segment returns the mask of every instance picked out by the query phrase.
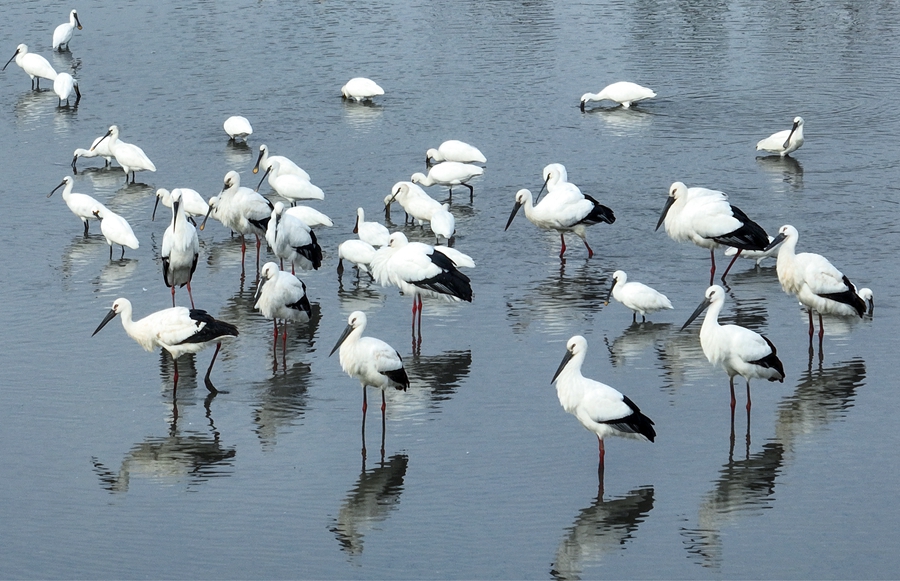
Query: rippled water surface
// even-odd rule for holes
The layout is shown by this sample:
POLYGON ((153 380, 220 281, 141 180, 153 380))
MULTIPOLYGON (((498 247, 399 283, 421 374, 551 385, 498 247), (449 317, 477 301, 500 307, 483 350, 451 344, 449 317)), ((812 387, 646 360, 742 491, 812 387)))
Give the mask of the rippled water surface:
MULTIPOLYGON (((294 3, 262 2, 90 2, 77 4, 82 24, 67 53, 51 54, 49 39, 69 7, 26 0, 4 8, 0 58, 8 58, 22 42, 79 79, 84 96, 77 108, 59 108, 47 81, 37 93, 14 62, 0 76, 2 302, 0 418, 0 578, 893 578, 900 569, 895 543, 897 522, 896 358, 900 67, 900 6, 896 3, 749 1, 294 3), (212 378, 225 393, 209 399, 202 380, 212 351, 181 359, 177 401, 169 355, 143 352, 115 321, 95 337, 89 336, 117 296, 130 297, 138 317, 171 305, 158 254, 169 211, 150 221, 156 187, 190 187, 212 197, 232 168, 255 187, 251 168, 260 143, 304 166, 327 197, 312 204, 336 221, 318 234, 327 255, 321 270, 303 274, 314 309, 311 323, 291 330, 285 356, 272 350, 271 324, 254 311, 254 250, 241 277, 239 241, 217 222, 205 228, 193 289, 197 306, 239 327, 241 335, 219 355, 212 378), (805 314, 778 284, 773 262, 740 261, 731 274, 723 318, 765 333, 777 346, 788 376, 783 384, 755 381, 749 423, 740 397, 732 438, 726 375, 703 357, 695 325, 679 332, 708 283, 708 253, 653 231, 670 183, 718 188, 771 233, 787 222, 800 230, 800 249, 825 254, 857 284, 875 289, 874 318, 826 320, 826 337, 809 355, 805 314), (421 344, 410 335, 411 300, 336 269, 336 245, 351 236, 357 206, 381 220, 382 200, 394 183, 424 169, 424 151, 451 137, 476 144, 489 159, 473 197, 456 195, 457 248, 475 257, 473 304, 425 303, 421 344), (657 442, 607 441, 605 489, 598 491, 596 439, 561 409, 550 380, 573 334, 586 335, 590 348, 584 372, 627 393, 657 425, 657 442), (53 188, 70 172, 71 155, 116 123, 125 141, 139 144, 159 168, 126 187, 122 170, 80 159, 74 191, 93 195, 130 221, 142 246, 112 262, 96 222, 88 238, 53 188), (566 164, 570 180, 615 211, 618 221, 589 228, 592 260, 575 237, 561 264, 558 235, 539 231, 521 215, 504 231, 516 189, 541 189, 540 170, 551 161, 566 164), (407 393, 389 393, 383 458, 378 405, 370 406, 362 461, 360 387, 329 354, 351 310, 368 312, 368 333, 390 342, 402 354, 413 384, 407 393), (665 292, 676 307, 638 325, 619 303, 603 304, 616 268, 665 292), (580 113, 578 98, 616 80, 631 80, 655 88, 659 97, 629 111, 599 106, 580 113), (757 157, 754 142, 788 126, 796 114, 806 119, 806 144, 790 159, 757 157), (373 77, 387 92, 373 104, 342 103, 338 89, 353 76, 373 77), (231 114, 247 115, 255 128, 247 146, 229 144, 221 123, 231 114)), ((396 208, 389 226, 427 242, 431 232, 404 226, 396 208)))

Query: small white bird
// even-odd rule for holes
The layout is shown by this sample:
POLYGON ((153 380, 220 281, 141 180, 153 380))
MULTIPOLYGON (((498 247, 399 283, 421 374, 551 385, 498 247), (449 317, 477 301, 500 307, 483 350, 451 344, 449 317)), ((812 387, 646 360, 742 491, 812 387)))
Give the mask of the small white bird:
POLYGON ((165 349, 172 357, 174 364, 174 383, 177 390, 178 372, 177 359, 183 354, 196 353, 215 343, 216 348, 205 377, 205 384, 210 393, 219 393, 210 380, 211 370, 221 347, 222 341, 236 337, 239 332, 234 325, 216 319, 203 310, 188 309, 184 307, 172 307, 155 312, 137 321, 132 320, 133 306, 127 298, 117 298, 111 309, 92 335, 96 335, 115 316, 120 314, 123 326, 127 334, 147 351, 151 352, 158 347, 165 349))
POLYGON ((126 246, 132 249, 139 249, 139 243, 130 225, 124 218, 108 209, 103 205, 93 207, 92 212, 100 221, 101 232, 104 236, 110 248, 110 260, 112 260, 113 246, 115 244, 122 246, 122 253, 120 259, 124 259, 124 250, 126 246))
POLYGON ((342 369, 350 376, 359 380, 363 389, 363 402, 362 409, 364 418, 367 410, 367 386, 379 388, 382 392, 382 414, 384 415, 386 407, 384 390, 391 387, 404 391, 408 389, 410 383, 399 352, 380 339, 362 336, 367 323, 366 314, 360 311, 355 311, 349 315, 347 326, 337 341, 329 356, 340 348, 339 358, 342 369))
POLYGON ((410 182, 397 182, 392 188, 390 194, 384 199, 386 218, 389 218, 390 206, 395 200, 401 205, 406 213, 404 224, 408 221, 410 216, 421 225, 430 221, 433 214, 441 209, 442 205, 431 197, 417 184, 410 182))
POLYGON ((540 191, 534 202, 536 205, 542 194, 544 189, 555 194, 561 201, 566 200, 573 202, 581 200, 584 196, 578 186, 568 181, 566 167, 560 163, 551 163, 544 167, 542 171, 542 177, 544 181, 540 191))
POLYGON ((58 74, 53 83, 54 92, 58 95, 58 107, 63 107, 63 99, 67 107, 69 98, 74 91, 76 97, 75 104, 76 108, 81 98, 78 81, 68 73, 63 72, 58 74))
POLYGON ((784 225, 779 229, 779 233, 772 241, 767 249, 772 249, 779 245, 776 269, 781 286, 786 293, 795 295, 807 309, 809 314, 809 329, 810 341, 814 332, 812 311, 816 311, 819 316, 819 339, 824 336, 822 314, 864 317, 867 307, 865 300, 859 296, 853 283, 824 257, 818 254, 808 253, 795 254, 796 245, 799 237, 798 231, 792 225, 784 225))
POLYGON ((556 383, 557 394, 561 405, 566 412, 573 414, 586 429, 597 435, 599 450, 599 472, 602 480, 605 453, 604 438, 611 435, 654 442, 656 435, 652 420, 643 414, 638 407, 629 398, 610 386, 583 376, 582 368, 587 352, 587 341, 583 336, 577 335, 569 339, 566 346, 567 351, 550 383, 556 383))
POLYGON ((453 161, 463 163, 486 163, 486 158, 479 149, 467 143, 457 140, 447 140, 440 144, 439 148, 431 148, 426 151, 426 164, 430 166, 432 162, 438 163, 446 161, 453 161))
POLYGON ((188 222, 181 198, 183 190, 175 188, 171 195, 171 200, 173 213, 171 221, 163 236, 160 255, 162 261, 164 280, 167 286, 171 288, 172 303, 175 307, 175 292, 176 286, 187 286, 192 309, 194 302, 192 296, 191 281, 197 265, 199 253, 199 241, 196 229, 192 224, 188 222))
POLYGON ((299 200, 320 200, 324 199, 324 192, 308 180, 299 175, 280 172, 280 161, 273 159, 269 159, 269 167, 263 175, 256 189, 256 192, 268 175, 268 184, 274 189, 277 194, 291 202, 292 204, 299 200))
POLYGON ((113 152, 109 149, 109 141, 105 139, 105 134, 94 139, 90 148, 86 149, 80 148, 74 150, 73 159, 71 164, 73 171, 76 171, 76 162, 79 157, 91 158, 99 156, 105 159, 105 167, 109 166, 114 158, 113 152))
POLYGON ((363 208, 359 207, 357 211, 357 218, 353 233, 358 235, 359 239, 362 240, 375 247, 379 247, 388 244, 390 235, 389 231, 384 225, 374 222, 365 220, 365 213, 363 208))
MULTIPOLYGON (((760 267, 763 260, 777 256, 777 248, 770 248, 772 249, 762 251, 752 250, 745 250, 740 253, 740 258, 756 260, 756 267, 760 267)), ((738 254, 739 249, 732 247, 728 247, 725 251, 725 256, 734 256, 738 254)), ((769 242, 773 240, 773 236, 768 236, 769 242)))
POLYGON ((195 224, 194 217, 205 216, 209 209, 208 202, 195 190, 188 188, 176 188, 171 191, 163 188, 157 189, 153 212, 151 217, 151 221, 155 220, 155 216, 160 200, 165 207, 173 208, 172 197, 177 189, 179 193, 181 201, 181 207, 189 221, 195 224))
POLYGON ((291 263, 293 275, 295 265, 304 270, 317 269, 321 266, 323 253, 315 234, 305 222, 287 213, 283 202, 276 202, 271 212, 265 235, 267 242, 275 255, 282 260, 287 260, 291 263))
POLYGON ((252 126, 247 118, 242 116, 230 116, 225 121, 223 125, 224 130, 229 136, 231 141, 236 141, 239 139, 243 139, 246 143, 246 140, 253 132, 252 126))
POLYGON ((269 151, 266 144, 262 144, 258 147, 260 152, 252 171, 253 174, 257 174, 261 167, 265 174, 270 169, 272 162, 277 161, 279 168, 275 175, 286 174, 291 174, 296 175, 310 182, 310 177, 308 173, 288 158, 284 156, 279 156, 269 155, 269 151))
POLYGON ((341 89, 342 99, 352 99, 358 102, 366 100, 372 100, 374 96, 384 95, 384 90, 377 84, 373 81, 367 78, 357 77, 349 80, 341 89))
POLYGON ((292 321, 304 323, 309 321, 311 316, 311 306, 306 293, 306 285, 294 275, 280 270, 277 264, 273 262, 269 262, 262 266, 256 294, 258 298, 254 308, 260 311, 265 318, 274 321, 274 337, 277 342, 278 333, 278 319, 283 320, 283 347, 286 347, 287 331, 287 322, 292 321))
POLYGON ((64 187, 62 197, 71 211, 82 220, 84 228, 84 237, 88 236, 89 224, 90 219, 100 219, 94 212, 94 208, 104 208, 104 205, 91 196, 84 194, 72 192, 74 181, 71 176, 66 176, 59 185, 50 192, 47 197, 51 197, 59 188, 64 187))
POLYGON ((61 51, 69 49, 69 41, 72 39, 76 26, 79 31, 83 29, 78 16, 77 10, 71 10, 68 22, 61 24, 55 28, 52 39, 52 47, 54 51, 61 51))
POLYGON ((714 284, 707 289, 704 299, 680 329, 684 329, 708 307, 700 332, 700 339, 702 350, 711 364, 721 366, 729 376, 731 396, 731 409, 733 414, 736 403, 734 388, 734 377, 739 374, 747 381, 747 411, 751 409, 750 388, 750 379, 758 378, 782 382, 785 376, 784 368, 778 357, 774 344, 764 336, 749 329, 736 325, 720 325, 717 320, 725 301, 725 289, 714 284))
POLYGON ((57 73, 45 58, 35 53, 29 53, 27 45, 23 44, 19 44, 15 53, 4 66, 1 70, 5 70, 9 63, 15 59, 16 63, 31 79, 32 89, 40 89, 39 83, 41 77, 53 81, 57 78, 57 73))
POLYGON ((475 165, 451 161, 446 161, 433 166, 429 170, 427 176, 419 172, 413 173, 409 181, 427 187, 435 184, 449 187, 450 198, 452 199, 452 186, 457 185, 463 185, 470 190, 470 202, 474 198, 474 188, 466 182, 484 173, 484 168, 475 165))
POLYGON ((647 99, 656 97, 656 93, 652 90, 632 82, 620 81, 611 84, 605 87, 598 93, 586 93, 581 97, 580 106, 583 112, 585 109, 585 103, 589 101, 595 101, 610 100, 619 103, 624 108, 630 108, 631 104, 647 99))
POLYGON ((433 213, 429 222, 429 225, 436 238, 436 243, 440 244, 442 236, 449 245, 455 233, 455 218, 451 212, 449 204, 446 203, 441 206, 441 209, 433 213))
POLYGON ((311 207, 302 205, 298 205, 284 209, 287 214, 299 219, 312 229, 318 226, 332 227, 334 223, 327 215, 311 207))
POLYGON ((759 141, 756 147, 757 151, 765 151, 778 154, 782 157, 786 156, 800 148, 804 142, 804 138, 803 131, 804 121, 802 117, 798 116, 793 119, 793 124, 790 130, 785 130, 777 132, 766 138, 759 141))
MULTIPOLYGON (((101 144, 104 140, 108 141, 108 150, 112 152, 117 162, 123 169, 126 175, 126 185, 128 182, 128 174, 131 173, 132 177, 131 183, 135 183, 136 175, 136 171, 147 171, 156 172, 156 167, 140 147, 119 140, 119 130, 116 125, 112 125, 106 134, 101 139, 101 144)), ((93 151, 100 144, 96 144, 92 148, 93 151)))
POLYGON ((636 316, 639 312, 642 316, 642 322, 646 322, 645 315, 665 309, 674 309, 667 297, 650 287, 639 282, 628 282, 626 273, 620 269, 613 273, 613 282, 605 302, 608 306, 610 295, 625 306, 633 311, 633 322, 636 322, 636 316))
POLYGON ((364 241, 359 239, 350 239, 341 243, 338 248, 338 256, 339 260, 337 268, 338 275, 340 276, 344 273, 343 260, 345 259, 357 268, 358 274, 363 272, 371 274, 370 269, 370 265, 375 255, 376 251, 375 247, 364 241))

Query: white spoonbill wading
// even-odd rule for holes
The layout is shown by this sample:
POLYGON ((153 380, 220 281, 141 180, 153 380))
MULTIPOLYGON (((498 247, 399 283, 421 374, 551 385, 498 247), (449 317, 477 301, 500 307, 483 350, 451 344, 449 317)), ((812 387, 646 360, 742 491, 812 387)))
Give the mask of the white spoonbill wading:
POLYGON ((64 72, 58 74, 53 83, 54 92, 58 95, 58 106, 62 106, 64 100, 67 107, 69 98, 74 91, 76 96, 75 103, 76 107, 80 101, 81 95, 77 80, 73 78, 70 74, 64 72))
POLYGON ((89 149, 78 148, 74 150, 72 163, 71 164, 73 171, 76 171, 76 162, 79 157, 83 157, 90 158, 99 156, 105 159, 105 167, 110 165, 114 156, 112 152, 109 148, 109 141, 104 139, 105 134, 96 138, 89 149))
POLYGON ((654 442, 656 435, 653 426, 654 422, 642 413, 636 404, 617 390, 603 383, 584 377, 582 373, 582 366, 586 358, 587 342, 583 336, 577 335, 569 339, 566 346, 567 351, 550 383, 556 383, 557 394, 561 405, 566 412, 573 414, 586 429, 594 433, 598 437, 599 459, 598 471, 602 485, 605 452, 604 438, 611 435, 654 442))
POLYGON ((358 274, 363 272, 368 273, 372 276, 370 272, 370 265, 375 256, 376 250, 373 246, 362 240, 356 239, 350 239, 341 243, 338 248, 338 255, 339 261, 337 267, 337 272, 340 277, 344 271, 343 260, 345 259, 356 267, 358 274))
POLYGON ((809 333, 811 341, 814 331, 812 312, 817 311, 819 318, 819 334, 820 342, 824 335, 822 314, 863 317, 866 312, 866 301, 859 296, 853 283, 824 257, 818 254, 808 253, 795 254, 795 250, 799 235, 797 229, 790 225, 784 225, 779 229, 779 233, 770 243, 769 248, 779 246, 776 269, 781 286, 786 293, 795 295, 807 309, 809 314, 809 333))
POLYGON ((446 203, 442 205, 440 210, 433 213, 429 222, 429 225, 436 238, 436 243, 440 243, 442 237, 446 240, 448 245, 452 245, 452 239, 455 233, 455 218, 451 212, 449 204, 446 203))
MULTIPOLYGON (((128 182, 128 174, 132 172, 132 178, 131 183, 135 183, 136 175, 137 171, 147 171, 156 172, 156 167, 139 146, 118 140, 119 130, 116 125, 112 125, 106 134, 101 138, 101 142, 108 141, 108 148, 113 154, 116 160, 126 173, 126 185, 128 182)), ((92 146, 92 150, 96 148, 97 144, 92 146)))
POLYGON ((397 286, 404 295, 413 295, 413 330, 416 326, 416 316, 418 312, 418 326, 421 331, 422 296, 436 297, 452 301, 463 301, 472 302, 473 295, 469 277, 458 270, 457 266, 474 267, 476 263, 468 256, 449 247, 435 247, 419 242, 410 243, 403 232, 393 232, 389 244, 377 251, 371 263, 371 271, 377 282, 383 286, 397 286))
POLYGON ((440 211, 442 206, 438 201, 433 199, 417 184, 410 182, 397 182, 392 188, 390 194, 384 199, 386 220, 390 218, 390 206, 395 200, 403 207, 406 214, 404 225, 408 222, 411 216, 413 221, 418 221, 419 225, 429 222, 434 213, 440 211))
POLYGON ((308 173, 288 158, 284 156, 277 156, 269 155, 268 145, 262 143, 259 147, 260 152, 252 171, 253 174, 257 174, 261 167, 264 172, 269 170, 272 162, 278 161, 279 168, 275 175, 286 174, 291 174, 296 175, 310 182, 310 177, 308 173))
POLYGON ((636 317, 638 313, 642 315, 642 322, 646 322, 645 315, 665 309, 673 309, 672 304, 666 296, 652 288, 640 282, 628 282, 626 273, 620 269, 613 273, 613 282, 605 302, 608 306, 610 295, 633 312, 633 321, 636 322, 636 317))
POLYGON ((457 140, 447 140, 440 144, 439 148, 431 148, 426 151, 426 164, 430 166, 432 161, 436 163, 447 161, 453 161, 463 163, 486 163, 486 159, 482 152, 477 148, 467 143, 457 140))
POLYGON ((793 119, 793 124, 790 130, 785 130, 777 132, 766 138, 759 141, 756 147, 757 151, 765 151, 778 154, 782 157, 786 156, 800 148, 804 142, 803 129, 804 121, 802 117, 798 116, 793 119))
POLYGON ((91 196, 84 194, 72 192, 74 181, 71 176, 66 176, 59 185, 50 192, 47 197, 51 197, 59 188, 64 187, 62 196, 67 205, 72 212, 83 221, 84 229, 84 236, 88 235, 90 219, 101 219, 93 211, 97 208, 104 208, 104 205, 91 196))
POLYGON ((703 188, 688 188, 683 182, 676 182, 671 185, 666 203, 657 224, 656 230, 665 223, 665 229, 670 238, 677 242, 692 242, 698 246, 709 249, 711 261, 710 285, 713 281, 715 272, 715 261, 714 252, 720 245, 738 248, 739 250, 721 277, 723 281, 731 267, 743 250, 766 250, 769 238, 764 229, 749 218, 738 208, 730 204, 724 192, 703 188))
POLYGON ((191 307, 195 308, 192 296, 191 281, 197 265, 199 252, 199 241, 196 228, 188 222, 181 200, 181 189, 174 189, 171 195, 173 215, 171 223, 165 231, 163 237, 160 255, 162 260, 164 283, 171 288, 172 306, 175 307, 175 286, 187 286, 191 307))
POLYGON ((376 222, 365 220, 365 213, 363 207, 357 208, 357 218, 353 233, 358 235, 359 239, 364 241, 373 246, 380 247, 388 244, 390 235, 389 230, 383 225, 376 222))
POLYGON ((252 126, 247 118, 242 116, 231 116, 226 119, 223 125, 224 130, 229 136, 231 141, 236 141, 240 139, 246 140, 253 132, 252 126))
POLYGON ((706 309, 708 309, 700 330, 700 340, 702 349, 710 363, 722 367, 729 376, 731 396, 731 409, 733 414, 736 403, 734 388, 734 376, 739 375, 746 379, 747 397, 746 410, 751 409, 750 380, 754 378, 783 382, 785 372, 774 345, 768 338, 747 328, 731 324, 721 326, 717 320, 725 301, 725 290, 722 286, 714 285, 707 289, 704 299, 680 329, 683 330, 706 309))
POLYGON ((115 213, 104 206, 101 205, 93 207, 92 212, 100 221, 101 232, 104 236, 110 248, 110 260, 112 260, 113 246, 115 244, 122 246, 122 253, 120 259, 124 259, 124 252, 126 246, 133 249, 139 249, 139 243, 129 223, 121 216, 115 213))
POLYGON ((547 230, 555 230, 559 232, 561 240, 560 258, 562 259, 566 249, 564 232, 572 232, 581 238, 588 252, 588 258, 593 257, 593 252, 586 240, 586 227, 602 222, 611 224, 616 221, 612 210, 586 195, 579 199, 551 192, 535 207, 531 192, 526 189, 521 189, 516 193, 514 207, 509 217, 505 230, 509 228, 519 209, 524 206, 526 218, 540 228, 547 230))
POLYGON ((374 96, 384 95, 384 90, 376 83, 370 79, 361 77, 357 77, 349 80, 341 89, 342 99, 352 99, 358 102, 366 100, 371 101, 374 96))
POLYGON ((291 263, 293 275, 295 264, 304 270, 312 269, 317 270, 321 265, 323 253, 315 234, 308 225, 301 220, 287 213, 283 202, 277 202, 273 208, 267 226, 265 237, 274 254, 281 260, 287 260, 291 263))
POLYGON ((78 16, 77 11, 73 9, 70 13, 68 22, 61 24, 55 28, 52 38, 52 47, 54 51, 61 51, 69 49, 69 43, 73 36, 75 28, 82 30, 83 28, 78 16))
POLYGON ((172 307, 155 312, 137 321, 132 320, 132 304, 127 298, 117 298, 111 309, 92 335, 96 335, 105 325, 117 315, 121 315, 122 324, 127 334, 149 353, 159 346, 169 352, 174 362, 174 389, 177 389, 178 373, 177 359, 182 355, 188 353, 196 353, 215 343, 216 348, 205 377, 205 384, 210 393, 219 393, 209 378, 213 365, 220 350, 222 341, 236 337, 239 331, 234 325, 215 319, 204 310, 190 309, 183 307, 172 307))
POLYGON ((473 199, 475 189, 466 182, 483 174, 484 168, 475 165, 451 161, 446 161, 430 167, 427 176, 418 171, 411 176, 410 182, 424 186, 439 185, 447 186, 452 200, 452 186, 461 184, 470 190, 470 203, 473 199))
POLYGON ((620 81, 606 86, 598 93, 586 93, 581 97, 580 104, 581 111, 585 111, 585 103, 589 101, 595 101, 610 100, 619 103, 624 108, 630 108, 631 104, 639 101, 656 97, 656 93, 652 90, 632 82, 620 81))
POLYGON ((268 175, 268 182, 278 195, 286 199, 292 204, 300 200, 324 200, 324 192, 317 186, 311 183, 308 179, 296 174, 280 172, 280 162, 274 159, 269 161, 269 167, 263 175, 255 191, 257 191, 268 175))
POLYGON ((31 78, 32 89, 40 89, 39 83, 41 77, 53 81, 57 78, 57 73, 45 58, 35 53, 29 53, 27 45, 23 44, 19 44, 15 53, 4 66, 1 70, 5 70, 9 63, 15 60, 17 65, 31 78))
POLYGON ((267 262, 261 269, 256 295, 258 299, 254 308, 260 311, 265 318, 273 320, 274 326, 274 338, 277 343, 278 335, 278 319, 283 320, 283 349, 286 348, 287 330, 287 321, 304 322, 309 322, 311 315, 311 306, 306 293, 306 285, 294 275, 283 271, 273 262, 267 262))
POLYGON ((163 188, 157 189, 153 212, 151 216, 151 221, 155 220, 155 216, 160 200, 165 207, 173 208, 172 197, 178 189, 181 201, 181 206, 187 218, 193 223, 193 218, 200 216, 205 216, 209 209, 209 205, 197 191, 189 188, 176 188, 171 191, 163 188))
POLYGON ((299 219, 311 228, 319 226, 330 227, 334 225, 333 221, 325 214, 309 206, 297 205, 285 209, 285 212, 289 215, 299 219))

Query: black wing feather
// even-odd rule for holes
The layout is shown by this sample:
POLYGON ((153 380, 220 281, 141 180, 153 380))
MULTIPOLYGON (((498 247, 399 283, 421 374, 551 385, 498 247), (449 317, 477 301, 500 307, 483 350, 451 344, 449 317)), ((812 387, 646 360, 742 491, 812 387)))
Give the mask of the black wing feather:
POLYGON ((616 219, 613 210, 608 207, 601 204, 595 199, 588 195, 584 195, 584 198, 592 202, 594 206, 588 215, 579 222, 590 225, 602 222, 613 224, 616 219))
POLYGON ((198 327, 205 323, 205 325, 194 334, 180 342, 179 344, 192 343, 202 343, 209 342, 228 337, 235 337, 239 334, 237 327, 224 321, 220 321, 209 315, 207 311, 199 309, 190 309, 190 318, 195 321, 198 327))
POLYGON ((727 234, 721 236, 711 237, 711 239, 719 243, 744 250, 764 250, 769 244, 768 236, 764 229, 751 219, 742 211, 738 207, 731 205, 732 215, 742 223, 741 227, 727 234))
POLYGON ((780 378, 769 378, 769 381, 776 381, 783 382, 785 375, 783 364, 777 356, 777 351, 775 346, 767 337, 760 335, 769 346, 771 350, 770 354, 756 361, 751 361, 749 363, 776 370, 780 374, 780 378))
POLYGON ((633 413, 623 418, 602 422, 620 431, 627 433, 638 433, 647 438, 650 442, 654 442, 656 435, 655 429, 653 428, 654 422, 649 418, 641 413, 637 405, 626 396, 623 396, 623 401, 631 408, 633 413))
POLYGON ((865 315, 867 308, 865 301, 859 297, 853 284, 846 276, 843 276, 843 281, 848 290, 838 293, 822 294, 818 296, 852 306, 862 318, 865 315))

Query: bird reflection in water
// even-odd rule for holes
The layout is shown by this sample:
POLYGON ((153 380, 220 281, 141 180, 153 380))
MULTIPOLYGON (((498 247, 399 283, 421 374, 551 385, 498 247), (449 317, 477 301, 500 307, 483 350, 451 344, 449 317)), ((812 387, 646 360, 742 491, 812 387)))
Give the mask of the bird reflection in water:
MULTIPOLYGON (((170 354, 164 349, 160 349, 160 376, 162 380, 162 393, 167 394, 171 391, 172 411, 173 418, 177 420, 179 413, 177 395, 177 388, 180 384, 183 394, 185 389, 193 389, 197 387, 197 375, 195 354, 190 353, 181 356, 178 368, 178 382, 175 381, 175 371, 174 361, 170 354)), ((208 408, 217 393, 228 393, 217 391, 209 391, 203 404, 208 408)))
POLYGON ((535 320, 551 331, 565 332, 576 326, 580 328, 592 326, 594 319, 603 308, 603 302, 608 293, 610 282, 597 266, 585 262, 567 270, 566 264, 559 265, 558 271, 546 278, 528 283, 524 292, 509 296, 507 300, 508 318, 511 322, 513 332, 519 334, 526 333, 535 320))
POLYGON ((374 128, 374 124, 381 116, 383 112, 382 106, 371 101, 363 101, 357 102, 346 98, 342 103, 344 110, 344 116, 347 122, 353 129, 360 130, 370 130, 374 128))
POLYGON ((559 546, 550 573, 553 578, 559 580, 576 580, 581 579, 587 566, 599 563, 604 556, 621 548, 632 538, 639 525, 645 521, 654 504, 654 488, 649 486, 635 489, 620 497, 604 501, 602 490, 588 507, 581 510, 559 546))
POLYGON ((212 397, 208 397, 204 405, 209 427, 207 432, 179 430, 177 409, 172 415, 168 435, 160 437, 149 437, 133 446, 123 460, 117 472, 113 472, 96 458, 92 458, 93 466, 103 488, 113 493, 123 493, 128 491, 132 476, 144 477, 161 484, 185 483, 188 489, 194 488, 212 478, 231 475, 234 467, 233 462, 236 452, 235 447, 226 447, 221 444, 221 438, 212 418, 209 403, 212 397))
POLYGON ((675 330, 672 323, 634 322, 616 338, 610 342, 608 338, 604 336, 604 340, 610 355, 611 364, 615 367, 621 367, 638 359, 644 351, 651 347, 656 347, 658 353, 662 340, 675 330))
POLYGON ((378 523, 387 519, 391 512, 395 510, 399 504, 408 465, 408 456, 401 454, 390 457, 387 461, 382 460, 375 469, 366 470, 364 461, 362 471, 356 485, 350 492, 341 506, 334 525, 330 530, 335 534, 342 550, 352 557, 360 555, 363 550, 364 537, 378 523))
POLYGON ((713 489, 706 495, 699 508, 697 529, 684 528, 681 532, 687 552, 703 567, 719 569, 722 562, 722 529, 740 517, 761 515, 762 511, 771 507, 774 501, 775 482, 781 470, 784 459, 784 448, 780 442, 771 441, 764 444, 761 451, 750 455, 748 450, 744 458, 736 461, 730 451, 728 461, 720 471, 720 477, 715 481, 713 489))
POLYGON ((619 137, 627 137, 642 134, 651 128, 654 114, 642 109, 636 104, 627 109, 617 105, 610 107, 594 107, 585 111, 585 115, 595 116, 603 121, 607 130, 611 135, 619 137))
POLYGON ((235 140, 227 140, 225 147, 224 157, 227 163, 228 167, 241 167, 250 165, 254 160, 254 149, 244 140, 239 141, 235 140))
POLYGON ((354 282, 349 283, 345 288, 343 277, 338 275, 338 298, 342 312, 360 310, 368 313, 372 312, 374 308, 382 306, 386 300, 386 295, 376 290, 381 287, 373 282, 368 274, 363 277, 356 277, 354 282))
POLYGON ((304 362, 297 362, 282 372, 277 372, 267 380, 251 384, 251 391, 255 394, 256 403, 253 407, 253 422, 256 426, 255 432, 264 451, 274 449, 279 429, 293 425, 303 417, 306 410, 311 369, 310 365, 304 362))
POLYGON ((403 410, 404 418, 414 414, 413 408, 420 409, 424 407, 430 410, 437 410, 440 403, 450 399, 464 380, 469 376, 472 362, 472 355, 470 350, 450 351, 435 355, 412 355, 407 371, 411 386, 406 394, 399 394, 391 404, 393 409, 403 410))
POLYGON ((766 156, 757 156, 756 160, 761 169, 771 176, 776 187, 775 191, 779 193, 784 193, 789 190, 803 190, 803 168, 800 162, 795 158, 790 156, 768 155, 766 156), (779 189, 780 183, 785 185, 779 189))

